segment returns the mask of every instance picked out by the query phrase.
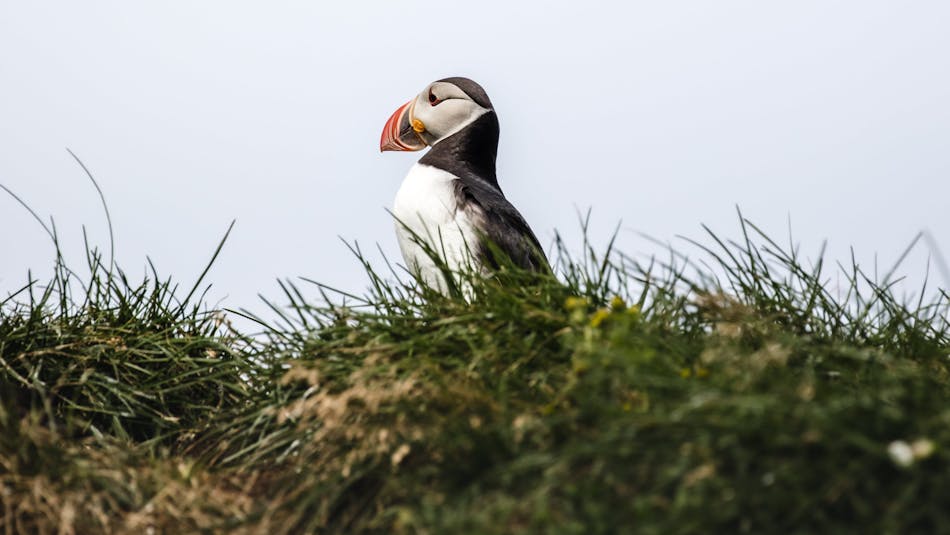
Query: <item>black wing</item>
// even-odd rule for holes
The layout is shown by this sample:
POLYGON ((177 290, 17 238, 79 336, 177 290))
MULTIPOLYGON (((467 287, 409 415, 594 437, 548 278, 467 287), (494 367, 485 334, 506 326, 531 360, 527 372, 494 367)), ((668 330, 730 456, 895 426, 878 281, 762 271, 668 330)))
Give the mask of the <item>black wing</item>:
POLYGON ((550 267, 539 241, 522 216, 497 188, 479 179, 463 179, 455 180, 455 190, 458 208, 467 212, 480 231, 474 253, 484 264, 496 269, 502 264, 497 257, 498 251, 506 255, 511 263, 524 269, 540 272, 550 272, 550 267))

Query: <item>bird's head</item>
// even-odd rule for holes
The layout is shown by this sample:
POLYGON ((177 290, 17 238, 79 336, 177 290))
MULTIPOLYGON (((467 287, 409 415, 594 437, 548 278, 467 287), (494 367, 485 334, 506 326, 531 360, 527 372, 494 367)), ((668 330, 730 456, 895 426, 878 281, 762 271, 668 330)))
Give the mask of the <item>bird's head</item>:
POLYGON ((444 79, 431 83, 413 99, 399 107, 387 121, 382 133, 380 143, 380 151, 416 151, 435 144, 465 128, 481 116, 492 111, 492 105, 485 91, 475 82, 466 78, 454 77, 444 79))

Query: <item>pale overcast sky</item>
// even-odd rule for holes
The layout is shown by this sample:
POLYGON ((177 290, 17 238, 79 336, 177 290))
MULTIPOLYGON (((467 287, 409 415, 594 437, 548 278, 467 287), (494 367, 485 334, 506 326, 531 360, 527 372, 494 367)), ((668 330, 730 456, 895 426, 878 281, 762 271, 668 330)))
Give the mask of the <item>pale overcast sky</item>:
MULTIPOLYGON (((593 208, 594 236, 602 241, 622 219, 621 246, 630 255, 654 250, 637 232, 674 242, 677 234, 701 238, 703 223, 728 236, 737 235, 735 206, 770 233, 784 240, 788 217, 804 253, 813 254, 827 238, 831 257, 846 259, 851 245, 864 265, 892 263, 917 232, 928 228, 947 255, 950 240, 950 3, 942 1, 501 2, 216 2, 5 1, 0 7, 0 180, 44 215, 54 215, 71 264, 83 263, 81 224, 87 225, 93 241, 107 247, 108 237, 97 195, 65 148, 81 157, 102 185, 112 210, 119 263, 131 274, 143 273, 146 257, 185 286, 198 275, 232 218, 238 224, 211 274, 212 298, 225 306, 258 309, 257 293, 278 297, 275 278, 302 276, 357 291, 365 280, 338 236, 399 257, 388 208, 406 171, 421 154, 378 153, 379 133, 390 113, 435 79, 456 75, 471 77, 487 88, 503 127, 498 166, 503 189, 547 245, 558 228, 577 244, 576 209, 593 208)), ((54 257, 45 233, 13 200, 0 194, 0 296, 23 284, 28 268, 45 277, 54 257)), ((922 276, 927 251, 913 256, 904 271, 922 276)))

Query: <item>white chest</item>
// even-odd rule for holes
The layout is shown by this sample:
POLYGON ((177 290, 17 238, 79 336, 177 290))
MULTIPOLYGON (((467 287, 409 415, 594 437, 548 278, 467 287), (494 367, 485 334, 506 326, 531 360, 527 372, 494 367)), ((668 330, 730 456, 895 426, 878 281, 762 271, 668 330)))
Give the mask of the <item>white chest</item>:
POLYGON ((396 195, 393 207, 397 236, 402 254, 409 269, 418 273, 427 284, 444 290, 445 282, 433 259, 418 242, 422 241, 442 258, 450 269, 458 271, 469 261, 471 248, 476 244, 469 238, 474 236, 472 224, 464 210, 458 209, 455 188, 456 177, 440 169, 416 163, 410 170, 396 195))

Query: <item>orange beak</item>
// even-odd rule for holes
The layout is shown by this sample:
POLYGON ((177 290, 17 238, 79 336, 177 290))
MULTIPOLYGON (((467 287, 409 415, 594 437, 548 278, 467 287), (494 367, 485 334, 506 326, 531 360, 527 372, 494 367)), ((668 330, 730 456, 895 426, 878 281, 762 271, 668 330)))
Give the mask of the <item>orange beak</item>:
POLYGON ((409 116, 410 101, 398 108, 387 121, 382 132, 380 143, 380 151, 417 151, 426 147, 426 145, 412 127, 409 116))

